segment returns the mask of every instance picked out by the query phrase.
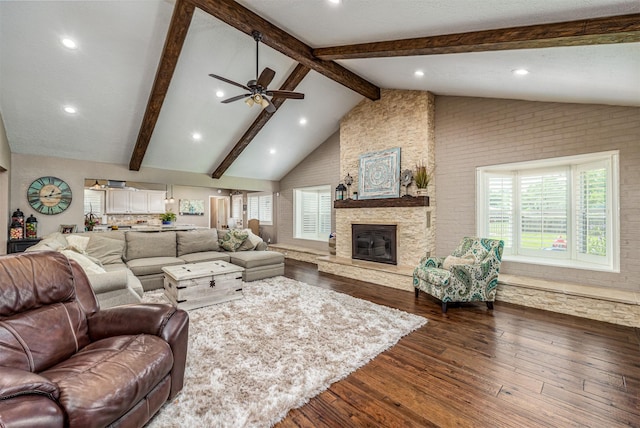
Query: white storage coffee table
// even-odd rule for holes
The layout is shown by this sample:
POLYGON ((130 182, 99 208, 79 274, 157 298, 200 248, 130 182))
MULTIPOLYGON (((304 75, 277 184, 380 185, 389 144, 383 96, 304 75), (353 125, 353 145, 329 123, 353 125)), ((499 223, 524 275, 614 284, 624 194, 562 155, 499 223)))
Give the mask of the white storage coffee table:
POLYGON ((242 279, 244 268, 222 261, 212 261, 197 263, 163 267, 164 277, 164 294, 169 301, 178 308, 188 310, 237 299, 243 298, 242 289, 242 279))

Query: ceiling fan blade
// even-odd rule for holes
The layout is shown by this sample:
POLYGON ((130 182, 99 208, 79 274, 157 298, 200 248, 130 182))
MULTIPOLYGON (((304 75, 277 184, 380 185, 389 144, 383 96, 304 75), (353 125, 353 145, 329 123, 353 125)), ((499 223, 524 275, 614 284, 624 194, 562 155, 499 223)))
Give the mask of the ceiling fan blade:
POLYGON ((266 91, 265 93, 270 96, 282 98, 297 99, 304 99, 304 94, 302 93, 290 91, 272 90, 274 91, 266 91))
POLYGON ((251 96, 250 92, 249 94, 245 94, 236 96, 225 100, 221 101, 221 103, 228 103, 236 101, 247 97, 251 96))
POLYGON ((267 107, 265 107, 266 112, 271 114, 276 112, 276 108, 275 107, 267 97, 264 97, 264 98, 268 103, 267 107))
POLYGON ((235 82, 220 76, 213 74, 209 74, 209 76, 227 83, 244 89, 250 91, 252 90, 246 86, 235 82))
POLYGON ((275 71, 267 67, 262 72, 259 77, 256 84, 262 86, 262 88, 266 89, 273 79, 275 75, 275 71))

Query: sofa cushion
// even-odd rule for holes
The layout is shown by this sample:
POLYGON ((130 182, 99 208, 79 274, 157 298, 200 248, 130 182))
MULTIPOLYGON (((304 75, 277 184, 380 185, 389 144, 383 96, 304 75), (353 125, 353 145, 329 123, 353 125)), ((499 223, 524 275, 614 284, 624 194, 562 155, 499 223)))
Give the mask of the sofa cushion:
POLYGON ((176 232, 170 231, 164 232, 127 232, 125 236, 127 245, 126 252, 126 261, 144 258, 163 257, 176 257, 177 252, 176 247, 176 232))
POLYGON ((123 240, 110 238, 97 234, 92 234, 89 240, 86 250, 87 254, 98 259, 104 265, 116 263, 121 263, 124 255, 125 243, 123 240))
POLYGON ((205 251, 207 252, 202 252, 187 254, 179 257, 186 262, 184 263, 195 263, 200 262, 221 260, 224 261, 229 262, 231 257, 226 253, 215 251, 205 251))
MULTIPOLYGON (((148 257, 150 258, 145 258, 130 260, 126 264, 136 276, 140 276, 158 274, 162 274, 162 267, 167 266, 184 264, 185 263, 182 259, 174 257, 148 257)), ((167 233, 166 231, 161 233, 167 233)))
POLYGON ((284 255, 281 253, 273 251, 246 251, 244 252, 236 252, 230 255, 230 262, 234 264, 248 269, 275 264, 284 263, 284 255))
POLYGON ((217 229, 206 229, 204 230, 197 230, 181 232, 176 232, 177 240, 177 256, 180 257, 183 255, 192 253, 212 251, 219 251, 218 236, 217 229))
POLYGON ((237 251, 238 249, 247 238, 248 234, 241 230, 236 229, 232 229, 227 232, 223 237, 220 242, 220 246, 225 250, 233 252, 237 251))
POLYGON ((66 249, 61 251, 66 257, 79 263, 83 270, 88 274, 97 274, 107 272, 100 265, 96 264, 94 260, 87 256, 78 252, 66 249))
POLYGON ((76 234, 70 234, 65 236, 67 242, 69 247, 75 247, 82 252, 87 250, 86 249, 90 239, 90 237, 76 234))
POLYGON ((115 271, 99 273, 86 273, 92 288, 96 294, 127 288, 128 276, 127 270, 115 270, 115 271))
POLYGON ((248 236, 236 250, 236 251, 240 252, 241 251, 249 251, 254 249, 256 247, 255 246, 248 236))
POLYGON ((268 246, 266 242, 262 241, 263 242, 258 243, 254 249, 256 251, 266 251, 268 248, 268 246))
POLYGON ((97 341, 87 346, 65 361, 40 374, 57 384, 61 392, 59 402, 67 413, 69 426, 106 426, 126 413, 133 403, 137 403, 151 391, 160 379, 168 375, 173 366, 174 360, 170 346, 159 337, 142 334, 131 336, 117 336, 97 341), (109 389, 104 388, 107 381, 109 389))

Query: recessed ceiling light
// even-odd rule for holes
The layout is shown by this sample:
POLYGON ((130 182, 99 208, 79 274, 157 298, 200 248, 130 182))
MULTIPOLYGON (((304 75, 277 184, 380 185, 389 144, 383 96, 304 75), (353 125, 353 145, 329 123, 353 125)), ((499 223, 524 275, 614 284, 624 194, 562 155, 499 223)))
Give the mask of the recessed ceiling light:
POLYGON ((327 0, 330 2, 328 3, 336 4, 340 4, 341 2, 341 0, 327 0))
POLYGON ((216 95, 218 98, 222 98, 224 96, 224 92, 222 90, 218 90, 216 93, 216 95))
POLYGON ((417 77, 423 77, 424 75, 424 71, 420 70, 416 70, 414 73, 414 76, 417 77))
POLYGON ((66 113, 73 114, 77 113, 77 109, 75 107, 67 105, 68 106, 64 106, 64 110, 66 113))
POLYGON ((307 123, 307 119, 306 118, 302 118, 299 120, 299 124, 301 125, 305 125, 307 123))
POLYGON ((77 47, 77 43, 73 40, 67 37, 65 37, 61 39, 61 43, 66 47, 70 49, 76 49, 77 47))
POLYGON ((276 153, 276 149, 273 148, 269 150, 270 155, 271 154, 275 154, 276 153))
POLYGON ((192 135, 193 140, 198 141, 202 139, 202 135, 200 133, 194 132, 192 135))
POLYGON ((527 69, 522 69, 516 69, 512 70, 512 73, 515 75, 520 76, 524 76, 530 73, 529 72, 527 69))

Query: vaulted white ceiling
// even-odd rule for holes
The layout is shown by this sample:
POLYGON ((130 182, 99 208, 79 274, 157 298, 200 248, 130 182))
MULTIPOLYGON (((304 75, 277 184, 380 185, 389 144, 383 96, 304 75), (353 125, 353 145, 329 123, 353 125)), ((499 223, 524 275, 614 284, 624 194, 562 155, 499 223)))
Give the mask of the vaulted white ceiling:
MULTIPOLYGON (((147 1, 0 1, 0 108, 12 151, 128 165, 138 135, 175 3, 169 0, 147 1), (72 51, 59 44, 62 36, 74 37, 79 47, 72 51), (63 105, 76 105, 78 113, 71 116, 63 110, 63 105)), ((640 106, 640 43, 619 44, 407 57, 338 60, 340 64, 382 88, 427 90, 439 95, 472 96, 547 101, 640 106), (528 68, 530 75, 517 77, 511 73, 516 68, 528 68), (426 73, 420 79, 412 75, 418 68, 426 73)), ((238 2, 314 48, 357 43, 566 21, 640 12, 640 1, 606 0, 433 0, 344 0, 336 6, 325 0, 242 0, 238 2)), ((224 90, 224 98, 242 94, 243 90, 208 77, 210 72, 244 84, 255 77, 255 40, 203 12, 196 11, 142 166, 211 174, 259 114, 258 107, 249 108, 241 101, 222 105, 215 91, 224 90), (194 131, 203 136, 198 142, 192 138, 194 131)), ((305 93, 305 100, 287 100, 225 174, 230 176, 278 180, 339 128, 339 120, 364 97, 311 70, 296 90, 305 93), (306 125, 298 124, 304 116, 306 125)), ((277 72, 270 88, 277 89, 296 65, 295 61, 261 43, 259 70, 267 66, 277 72)))

